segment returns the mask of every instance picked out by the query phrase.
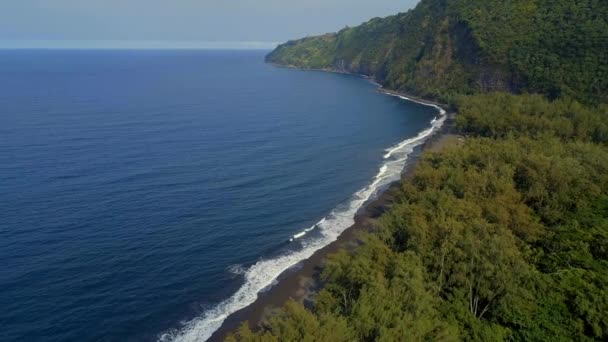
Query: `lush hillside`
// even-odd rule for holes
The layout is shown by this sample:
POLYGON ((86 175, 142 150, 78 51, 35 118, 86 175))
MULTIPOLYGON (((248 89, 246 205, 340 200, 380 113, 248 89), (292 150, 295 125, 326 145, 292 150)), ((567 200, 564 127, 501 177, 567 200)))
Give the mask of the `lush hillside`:
POLYGON ((280 46, 267 57, 268 62, 305 68, 328 69, 358 73, 372 76, 389 88, 447 100, 457 94, 468 94, 481 91, 540 92, 551 97, 568 96, 590 103, 608 101, 608 2, 601 0, 423 0, 414 10, 391 17, 374 19, 358 27, 344 29, 338 33, 292 41, 280 46))
POLYGON ((291 66, 354 72, 370 75, 391 88, 450 101, 457 111, 456 128, 465 138, 465 144, 430 153, 426 152, 416 166, 414 178, 404 181, 395 204, 381 218, 374 231, 362 237, 365 243, 352 252, 343 251, 332 256, 321 274, 324 285, 311 309, 293 301, 268 323, 253 333, 246 324, 227 340, 260 341, 608 341, 608 16, 606 0, 422 0, 415 10, 331 34, 286 43, 268 56, 268 61, 291 66))

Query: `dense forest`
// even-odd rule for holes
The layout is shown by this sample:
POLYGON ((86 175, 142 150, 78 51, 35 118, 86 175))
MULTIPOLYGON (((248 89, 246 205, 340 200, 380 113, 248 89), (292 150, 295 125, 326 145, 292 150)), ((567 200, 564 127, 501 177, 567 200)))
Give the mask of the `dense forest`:
POLYGON ((311 309, 291 301, 262 328, 252 332, 246 323, 227 339, 231 341, 417 341, 425 340, 522 341, 608 341, 608 104, 608 2, 601 0, 452 0, 423 0, 414 10, 328 35, 289 42, 267 56, 269 62, 292 66, 355 72, 373 76, 388 88, 446 101, 457 111, 455 130, 466 137, 463 144, 424 154, 416 166, 413 178, 403 181, 394 205, 380 219, 373 232, 362 235, 363 244, 354 251, 342 251, 331 256, 321 275, 324 285, 311 309))
POLYGON ((373 76, 386 87, 395 90, 414 92, 419 95, 449 102, 454 95, 493 91, 522 92, 539 92, 551 97, 570 96, 587 103, 608 102, 608 1, 601 0, 422 0, 414 10, 386 18, 376 18, 358 27, 344 29, 337 33, 291 41, 280 46, 266 58, 269 62, 303 68, 340 70, 373 76))
POLYGON ((425 155, 419 162, 412 180, 403 182, 398 202, 381 219, 376 231, 363 237, 365 243, 352 254, 345 251, 332 256, 322 275, 326 287, 317 295, 314 311, 309 311, 298 303, 291 303, 261 332, 253 334, 246 325, 233 337, 240 341, 346 341, 455 340, 498 341, 507 339, 531 341, 568 341, 605 340, 608 336, 608 146, 608 106, 589 109, 572 100, 549 101, 538 95, 517 96, 497 93, 459 98, 458 129, 469 134, 464 145, 425 155), (513 117, 508 120, 491 120, 495 116, 513 117))

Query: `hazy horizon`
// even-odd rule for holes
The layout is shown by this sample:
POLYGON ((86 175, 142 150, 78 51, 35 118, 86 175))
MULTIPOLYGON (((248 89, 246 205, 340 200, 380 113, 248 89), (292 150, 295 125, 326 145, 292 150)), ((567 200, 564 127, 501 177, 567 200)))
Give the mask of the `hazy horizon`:
POLYGON ((132 49, 153 50, 221 50, 270 50, 275 48, 280 42, 242 41, 211 42, 205 41, 131 41, 109 40, 34 40, 12 41, 4 41, 0 40, 0 50, 25 49, 56 49, 109 50, 128 50, 132 49))
POLYGON ((374 17, 382 17, 406 11, 414 6, 419 0, 378 0, 374 2, 358 0, 353 1, 339 0, 311 0, 304 2, 272 0, 235 0, 230 2, 185 0, 169 2, 158 0, 134 0, 130 1, 108 0, 101 3, 85 3, 74 0, 22 0, 18 2, 0 4, 0 48, 8 49, 31 48, 82 48, 86 49, 125 48, 159 49, 168 48, 199 49, 271 49, 279 43, 301 37, 337 31, 344 27, 357 25, 374 17))

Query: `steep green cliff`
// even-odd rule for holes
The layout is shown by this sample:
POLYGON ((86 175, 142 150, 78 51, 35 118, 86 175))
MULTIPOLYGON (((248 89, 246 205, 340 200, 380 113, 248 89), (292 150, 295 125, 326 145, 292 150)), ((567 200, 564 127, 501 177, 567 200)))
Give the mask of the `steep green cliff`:
POLYGON ((337 33, 291 41, 280 46, 266 57, 268 62, 302 68, 323 69, 357 73, 371 76, 390 89, 412 92, 422 96, 450 100, 453 95, 497 91, 542 93, 552 98, 567 96, 589 103, 608 102, 608 0, 422 0, 415 9, 388 18, 376 18, 357 27, 346 28, 337 33))

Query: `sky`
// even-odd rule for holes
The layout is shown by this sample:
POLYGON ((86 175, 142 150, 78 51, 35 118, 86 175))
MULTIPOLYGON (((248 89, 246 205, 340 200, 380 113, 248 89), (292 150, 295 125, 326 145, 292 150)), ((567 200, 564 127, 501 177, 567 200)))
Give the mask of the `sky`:
POLYGON ((258 48, 272 47, 276 43, 305 36, 336 31, 346 26, 354 26, 374 17, 380 17, 406 11, 414 6, 419 0, 0 0, 0 47, 153 47, 194 47, 227 48, 231 47, 258 48))

